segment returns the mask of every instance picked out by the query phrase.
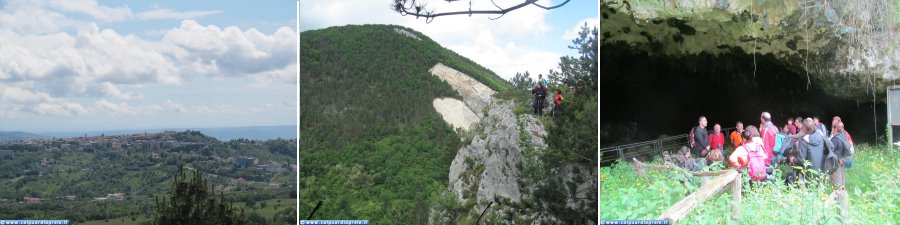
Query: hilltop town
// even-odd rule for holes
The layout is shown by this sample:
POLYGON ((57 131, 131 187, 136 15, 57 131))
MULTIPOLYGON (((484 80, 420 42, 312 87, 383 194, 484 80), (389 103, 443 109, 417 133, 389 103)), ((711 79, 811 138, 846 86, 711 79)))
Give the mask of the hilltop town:
MULTIPOLYGON (((224 142, 195 131, 167 131, 156 133, 145 132, 120 135, 83 136, 68 138, 51 138, 0 142, 0 206, 31 208, 25 205, 51 203, 55 202, 95 207, 99 203, 107 204, 115 202, 138 202, 135 207, 148 207, 156 196, 165 193, 178 171, 195 171, 205 174, 210 185, 215 193, 238 195, 242 198, 263 200, 275 197, 284 198, 293 193, 297 169, 296 160, 296 139, 255 140, 237 139, 224 142)), ((140 208, 124 207, 123 211, 140 211, 140 208)), ((6 218, 4 213, 0 211, 0 217, 6 218)))

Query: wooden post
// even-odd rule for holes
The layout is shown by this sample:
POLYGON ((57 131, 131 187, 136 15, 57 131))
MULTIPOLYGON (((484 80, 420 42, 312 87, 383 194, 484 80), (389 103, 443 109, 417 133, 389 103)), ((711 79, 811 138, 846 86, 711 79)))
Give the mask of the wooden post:
POLYGON ((849 211, 848 213, 849 206, 849 202, 847 193, 845 189, 841 188, 841 189, 833 191, 830 195, 828 199, 825 203, 826 207, 831 207, 836 202, 840 211, 842 217, 845 221, 849 219, 849 211))
POLYGON ((639 161, 635 158, 633 158, 634 164, 636 171, 636 173, 640 176, 645 176, 644 165, 645 164, 639 161))
POLYGON ((732 184, 737 176, 738 178, 738 172, 734 170, 729 170, 726 174, 720 175, 696 191, 675 204, 663 213, 658 219, 663 219, 668 221, 673 224, 683 218, 691 211, 704 201, 713 196, 720 194, 728 184, 732 184))
POLYGON ((848 195, 845 189, 843 189, 843 188, 839 190, 838 197, 839 197, 838 201, 840 205, 841 209, 841 215, 845 222, 849 220, 849 202, 848 195))
POLYGON ((619 157, 621 160, 625 160, 624 156, 623 151, 618 145, 616 148, 616 149, 618 153, 619 157))
POLYGON ((646 174, 646 169, 669 170, 675 170, 675 171, 693 175, 694 176, 718 176, 727 173, 732 170, 705 171, 697 172, 692 172, 678 166, 669 162, 665 162, 665 165, 648 165, 640 161, 635 158, 632 158, 636 170, 638 174, 642 176, 646 174))
POLYGON ((732 204, 732 220, 736 220, 737 216, 740 212, 740 203, 742 198, 741 194, 742 182, 742 178, 740 173, 739 172, 732 182, 731 185, 732 204))

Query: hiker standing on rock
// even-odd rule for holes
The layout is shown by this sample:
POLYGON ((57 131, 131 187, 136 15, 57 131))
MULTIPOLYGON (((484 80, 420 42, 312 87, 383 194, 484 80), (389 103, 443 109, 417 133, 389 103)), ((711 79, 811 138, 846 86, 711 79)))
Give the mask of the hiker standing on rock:
POLYGON ((561 106, 563 99, 563 95, 560 89, 557 89, 556 96, 555 94, 554 101, 554 105, 551 112, 551 115, 554 116, 561 106))
POLYGON ((537 85, 533 88, 532 92, 535 96, 534 113, 539 115, 542 116, 546 93, 546 86, 545 86, 539 81, 537 85))

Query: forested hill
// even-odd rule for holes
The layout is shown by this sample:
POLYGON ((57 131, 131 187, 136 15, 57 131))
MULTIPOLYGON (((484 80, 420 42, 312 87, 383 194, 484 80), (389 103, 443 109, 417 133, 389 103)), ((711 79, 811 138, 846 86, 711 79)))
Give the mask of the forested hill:
POLYGON ((348 25, 304 32, 300 33, 300 113, 301 204, 299 213, 306 217, 320 200, 324 204, 314 215, 314 219, 367 219, 376 224, 426 224, 430 196, 447 188, 449 166, 457 151, 463 144, 450 126, 446 124, 432 106, 432 101, 439 97, 462 98, 446 83, 428 72, 439 62, 466 74, 497 91, 509 89, 510 84, 490 70, 441 46, 420 32, 397 25, 348 25))
POLYGON ((426 116, 437 116, 431 105, 433 98, 458 95, 450 86, 430 74, 428 70, 439 62, 462 72, 498 91, 508 89, 509 83, 491 71, 441 46, 426 36, 412 29, 394 25, 349 25, 302 32, 300 36, 301 54, 300 85, 302 137, 314 140, 330 140, 326 143, 303 142, 307 148, 339 147, 343 144, 335 140, 363 138, 365 134, 403 124, 417 124, 426 116))

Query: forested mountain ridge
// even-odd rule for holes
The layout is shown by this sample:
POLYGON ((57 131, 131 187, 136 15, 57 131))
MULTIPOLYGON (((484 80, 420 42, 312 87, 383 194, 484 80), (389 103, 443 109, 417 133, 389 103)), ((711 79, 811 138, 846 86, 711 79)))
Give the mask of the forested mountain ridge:
MULTIPOLYGON (((428 115, 436 115, 429 105, 435 97, 460 97, 447 84, 429 74, 428 70, 439 62, 467 74, 495 90, 506 90, 511 85, 493 72, 441 46, 422 33, 396 25, 349 25, 302 32, 300 36, 301 58, 300 74, 301 78, 300 93, 301 130, 305 130, 301 136, 316 140, 329 140, 340 137, 357 139, 365 137, 369 130, 390 129, 377 126, 383 123, 392 128, 399 124, 416 124, 428 115), (319 129, 303 129, 314 127, 319 129)), ((305 141, 306 149, 339 148, 343 143, 305 141)))
POLYGON ((428 71, 439 63, 466 74, 494 90, 510 89, 510 83, 487 69, 441 46, 422 33, 397 25, 348 25, 304 32, 300 34, 301 61, 300 65, 300 128, 301 192, 300 215, 306 218, 320 200, 323 206, 313 214, 313 219, 366 219, 375 224, 427 224, 432 195, 447 190, 450 164, 463 142, 451 126, 443 121, 432 105, 434 99, 444 97, 463 99, 450 85, 428 71))

